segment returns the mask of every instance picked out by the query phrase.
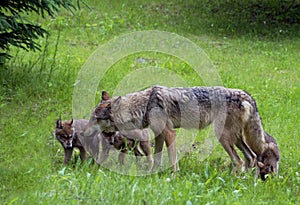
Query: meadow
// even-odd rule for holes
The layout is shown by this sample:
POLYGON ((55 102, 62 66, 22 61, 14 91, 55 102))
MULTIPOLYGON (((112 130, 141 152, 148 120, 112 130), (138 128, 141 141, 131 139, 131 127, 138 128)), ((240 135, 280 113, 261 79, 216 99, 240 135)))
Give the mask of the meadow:
MULTIPOLYGON (((41 46, 41 52, 28 52, 12 48, 12 58, 1 65, 0 85, 0 198, 1 204, 184 204, 300 204, 300 181, 299 120, 300 96, 300 29, 299 24, 287 24, 277 23, 258 15, 255 21, 249 21, 249 13, 245 12, 239 15, 224 11, 227 6, 209 1, 122 1, 118 0, 108 1, 88 0, 89 7, 82 5, 80 9, 73 12, 61 11, 56 18, 48 17, 44 19, 31 15, 32 21, 42 24, 50 33, 50 37, 38 39, 41 46), (210 127, 197 134, 194 144, 199 145, 188 151, 179 161, 180 171, 172 177, 171 169, 166 169, 159 173, 145 176, 123 175, 92 163, 91 159, 83 163, 73 157, 71 165, 63 165, 63 150, 53 134, 56 118, 69 119, 74 117, 73 100, 78 74, 89 58, 100 47, 120 36, 132 32, 146 30, 165 31, 176 34, 188 39, 204 51, 216 70, 223 86, 247 90, 256 100, 265 130, 277 139, 281 154, 279 175, 264 182, 254 177, 255 170, 231 175, 230 161, 228 155, 214 137, 210 127), (214 144, 205 158, 201 156, 205 150, 204 140, 208 135, 214 144)), ((144 51, 128 55, 117 61, 108 69, 94 93, 94 106, 98 103, 102 89, 112 93, 117 93, 123 78, 140 69, 152 68, 161 71, 156 73, 158 80, 162 75, 168 86, 181 86, 177 81, 165 74, 171 72, 182 79, 190 86, 205 86, 211 76, 198 76, 190 64, 175 56, 159 52, 144 51)), ((130 84, 126 86, 136 89, 136 85, 130 84)), ((148 79, 135 79, 136 83, 148 79)))

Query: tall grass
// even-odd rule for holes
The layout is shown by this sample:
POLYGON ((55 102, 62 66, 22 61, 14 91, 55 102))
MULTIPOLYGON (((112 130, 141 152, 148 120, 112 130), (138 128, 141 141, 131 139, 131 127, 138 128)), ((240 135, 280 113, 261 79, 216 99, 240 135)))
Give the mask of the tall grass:
MULTIPOLYGON (((1 68, 0 87, 0 151, 1 158, 0 167, 0 199, 3 204, 223 204, 299 204, 300 167, 298 143, 299 133, 299 79, 299 24, 284 28, 289 31, 284 33, 273 33, 278 29, 278 25, 267 29, 259 24, 255 24, 255 30, 251 30, 244 24, 243 31, 239 31, 240 25, 223 10, 216 11, 216 3, 205 1, 172 1, 165 3, 158 1, 136 1, 132 2, 110 1, 95 1, 89 0, 90 9, 85 7, 73 14, 62 12, 58 18, 38 19, 51 33, 47 39, 39 39, 43 49, 40 53, 29 53, 13 49, 13 58, 1 68), (64 119, 72 118, 72 96, 77 74, 86 60, 99 46, 124 33, 151 29, 163 30, 177 33, 188 38, 205 50, 219 73, 225 86, 244 89, 250 92, 257 101, 265 129, 278 140, 281 153, 279 176, 266 182, 255 180, 253 172, 239 173, 236 177, 230 174, 229 157, 217 142, 208 158, 203 159, 200 154, 204 152, 201 146, 195 148, 179 161, 181 170, 173 178, 169 169, 157 174, 143 177, 138 177, 121 175, 94 164, 89 160, 82 164, 74 158, 69 166, 63 165, 63 150, 53 134, 56 119, 60 116, 64 119)), ((189 65, 174 57, 158 53, 145 52, 126 57, 110 68, 98 89, 95 103, 97 103, 102 88, 112 93, 123 76, 136 69, 152 66, 172 70, 182 77, 192 85, 203 85, 203 79, 196 78, 189 65), (137 62, 137 58, 154 59, 144 64, 137 62)), ((209 130, 205 130, 197 135, 197 145, 201 145, 209 130)))

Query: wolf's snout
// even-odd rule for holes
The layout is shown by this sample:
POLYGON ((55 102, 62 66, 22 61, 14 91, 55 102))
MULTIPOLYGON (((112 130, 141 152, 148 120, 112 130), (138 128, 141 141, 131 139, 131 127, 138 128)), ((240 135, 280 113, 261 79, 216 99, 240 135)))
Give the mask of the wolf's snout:
POLYGON ((68 143, 67 146, 67 148, 72 148, 72 143, 68 143))

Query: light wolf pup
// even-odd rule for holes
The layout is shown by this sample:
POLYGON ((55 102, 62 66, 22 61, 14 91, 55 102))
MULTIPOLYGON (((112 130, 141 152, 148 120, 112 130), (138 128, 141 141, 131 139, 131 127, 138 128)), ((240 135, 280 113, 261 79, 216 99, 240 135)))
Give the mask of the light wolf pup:
MULTIPOLYGON (((63 121, 59 118, 56 122, 55 133, 56 139, 60 142, 64 149, 64 163, 67 164, 70 162, 74 148, 78 148, 80 152, 80 157, 82 161, 86 160, 86 150, 84 147, 84 143, 80 142, 79 135, 87 125, 89 121, 84 119, 75 120, 73 119, 67 121, 63 121)), ((95 132, 97 133, 94 133, 91 139, 91 142, 85 142, 91 144, 92 153, 94 153, 96 158, 97 155, 98 157, 100 138, 101 140, 101 136, 99 132, 95 132)))
POLYGON ((275 140, 264 131, 255 101, 247 92, 237 89, 232 89, 221 87, 202 87, 180 88, 169 88, 161 86, 154 86, 147 89, 123 96, 115 97, 98 105, 93 112, 98 124, 103 131, 112 132, 119 130, 142 129, 148 127, 152 129, 155 135, 155 165, 161 165, 161 153, 165 141, 168 151, 169 159, 175 171, 177 162, 176 153, 175 128, 198 129, 202 129, 212 123, 216 135, 219 141, 229 155, 234 166, 233 172, 242 167, 243 163, 233 146, 236 145, 241 150, 245 158, 244 165, 245 169, 257 165, 258 172, 261 176, 269 173, 273 173, 277 174, 278 169, 279 151, 275 140), (269 146, 266 136, 274 141, 273 146, 269 146), (270 150, 276 155, 265 154, 270 150))

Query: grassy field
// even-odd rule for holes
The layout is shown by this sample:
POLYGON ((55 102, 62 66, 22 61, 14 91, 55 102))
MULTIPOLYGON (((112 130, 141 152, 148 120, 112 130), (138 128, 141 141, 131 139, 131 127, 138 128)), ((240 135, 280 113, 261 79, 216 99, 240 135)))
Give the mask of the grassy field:
MULTIPOLYGON (((43 51, 35 53, 14 49, 11 53, 14 57, 1 67, 0 88, 0 156, 0 204, 188 204, 300 204, 300 154, 299 147, 300 67, 299 55, 300 49, 300 32, 299 25, 288 25, 257 21, 249 23, 247 13, 238 17, 215 8, 220 5, 205 2, 183 1, 171 1, 164 3, 157 1, 103 1, 89 0, 90 9, 84 6, 73 14, 62 12, 55 19, 51 18, 42 19, 31 15, 32 21, 37 21, 52 33, 50 37, 39 40, 43 51), (265 182, 254 179, 254 172, 240 173, 235 177, 230 174, 229 158, 220 145, 216 143, 207 158, 202 158, 203 146, 197 147, 189 152, 179 161, 180 169, 175 178, 171 178, 171 170, 167 169, 160 173, 146 176, 122 175, 91 163, 91 159, 82 164, 74 159, 70 166, 63 165, 63 150, 53 134, 56 119, 60 116, 64 119, 70 119, 73 115, 72 106, 73 92, 78 74, 86 61, 97 49, 120 35, 142 30, 157 30, 175 33, 188 39, 204 50, 213 64, 224 86, 247 90, 256 99, 265 130, 277 139, 281 153, 279 176, 265 182)), ((123 78, 140 69, 159 68, 161 72, 156 75, 172 72, 179 76, 189 85, 205 85, 209 76, 197 76, 189 64, 181 59, 165 53, 155 52, 142 52, 127 56, 116 62, 105 74, 94 95, 96 105, 103 88, 114 94, 123 78)), ((210 132, 210 128, 198 133, 196 138, 197 144, 204 144, 203 140, 210 132)), ((166 83, 170 83, 173 79, 166 79, 166 83)), ((146 79, 136 79, 136 81, 146 81, 146 79)), ((180 85, 174 81, 174 86, 180 85)))

